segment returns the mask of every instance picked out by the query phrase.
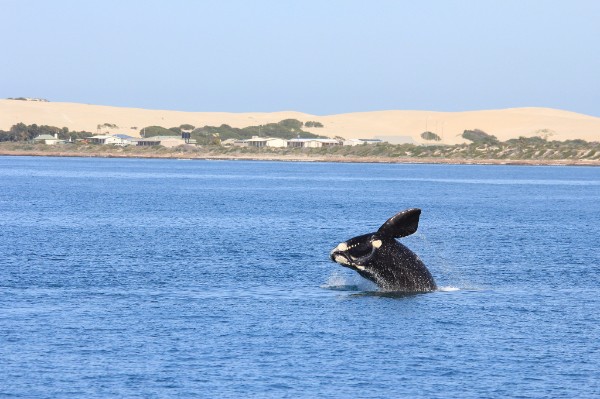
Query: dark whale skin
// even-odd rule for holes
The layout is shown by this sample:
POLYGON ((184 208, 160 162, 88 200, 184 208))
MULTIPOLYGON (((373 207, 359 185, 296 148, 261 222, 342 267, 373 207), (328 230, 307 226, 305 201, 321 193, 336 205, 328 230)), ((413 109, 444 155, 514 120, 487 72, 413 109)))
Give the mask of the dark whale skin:
POLYGON ((330 257, 333 261, 356 271, 363 277, 376 283, 382 290, 404 292, 429 292, 437 289, 433 276, 418 256, 404 245, 398 242, 396 238, 403 237, 414 233, 417 229, 421 210, 414 208, 406 210, 395 215, 383 224, 377 232, 358 236, 340 244, 331 251, 330 257))

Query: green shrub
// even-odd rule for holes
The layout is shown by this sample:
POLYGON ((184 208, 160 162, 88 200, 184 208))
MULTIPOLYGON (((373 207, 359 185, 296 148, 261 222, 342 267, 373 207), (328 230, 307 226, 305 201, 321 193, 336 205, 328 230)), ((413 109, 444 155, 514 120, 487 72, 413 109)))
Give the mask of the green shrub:
POLYGON ((441 138, 436 134, 432 132, 428 131, 421 133, 421 138, 425 139, 423 140, 434 141, 441 141, 441 138))
POLYGON ((178 134, 171 129, 167 129, 163 127, 159 126, 149 126, 142 129, 141 132, 142 136, 148 138, 148 137, 161 136, 174 136, 178 134))
POLYGON ((498 139, 496 137, 478 129, 472 130, 465 130, 461 136, 465 139, 471 141, 475 143, 498 143, 498 139))

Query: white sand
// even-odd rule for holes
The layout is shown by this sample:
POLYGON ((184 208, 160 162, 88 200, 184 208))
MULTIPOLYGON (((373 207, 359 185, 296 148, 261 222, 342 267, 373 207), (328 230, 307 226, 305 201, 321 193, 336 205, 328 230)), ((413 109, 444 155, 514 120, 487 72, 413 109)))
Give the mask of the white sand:
POLYGON ((566 111, 544 108, 522 108, 461 112, 402 111, 379 111, 320 116, 290 111, 266 113, 185 112, 116 107, 67 103, 0 100, 0 129, 7 130, 14 124, 19 123, 67 127, 71 130, 84 130, 96 133, 98 125, 106 123, 118 125, 116 129, 101 129, 102 133, 124 133, 136 136, 142 127, 156 125, 168 128, 185 124, 191 124, 197 127, 208 125, 215 126, 227 124, 233 127, 243 127, 269 123, 291 118, 303 121, 319 121, 326 127, 307 129, 312 132, 330 137, 339 136, 346 138, 381 138, 394 143, 410 141, 417 143, 425 142, 419 137, 426 129, 436 133, 443 138, 442 143, 451 144, 463 142, 460 136, 465 129, 480 129, 503 140, 511 138, 549 134, 548 138, 557 140, 580 139, 591 141, 600 141, 600 118, 566 111))

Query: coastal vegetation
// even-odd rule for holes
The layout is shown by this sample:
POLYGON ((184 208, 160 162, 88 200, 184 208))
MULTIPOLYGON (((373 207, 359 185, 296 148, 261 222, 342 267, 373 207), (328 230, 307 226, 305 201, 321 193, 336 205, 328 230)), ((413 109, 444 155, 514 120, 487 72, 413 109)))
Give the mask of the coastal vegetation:
POLYGON ((441 140, 440 136, 432 132, 428 131, 421 133, 421 138, 428 141, 441 141, 441 140))
POLYGON ((197 139, 199 146, 185 145, 168 149, 160 146, 152 147, 119 147, 91 144, 82 139, 92 136, 92 132, 78 131, 44 125, 26 125, 20 122, 7 131, 0 131, 0 154, 22 153, 55 154, 79 156, 154 156, 199 158, 206 157, 246 158, 251 157, 264 158, 323 159, 355 161, 367 160, 387 162, 417 160, 462 162, 505 161, 536 161, 540 163, 588 161, 600 164, 600 142, 590 142, 578 139, 565 141, 549 140, 549 134, 500 141, 495 137, 477 129, 465 131, 462 136, 472 142, 454 145, 431 144, 427 145, 378 143, 353 146, 336 146, 317 148, 260 148, 240 146, 222 146, 220 141, 229 138, 243 139, 257 135, 288 138, 303 137, 319 137, 302 130, 302 122, 294 120, 285 120, 278 123, 244 128, 235 128, 225 125, 218 127, 205 126, 200 129, 188 124, 168 129, 158 126, 145 127, 146 137, 180 134, 182 130, 191 131, 192 137, 197 139), (73 142, 68 145, 57 145, 33 144, 33 138, 44 133, 73 142))
POLYGON ((158 136, 172 136, 181 133, 174 130, 175 128, 168 129, 161 126, 149 126, 141 129, 141 136, 146 138, 158 136))
MULTIPOLYGON (((217 136, 222 140, 232 139, 237 140, 249 139, 254 136, 267 137, 275 137, 285 139, 291 139, 300 136, 303 138, 327 138, 302 130, 303 126, 309 126, 298 120, 294 119, 286 119, 276 123, 272 123, 241 128, 237 128, 224 124, 218 126, 207 126, 196 128, 192 125, 186 124, 178 127, 166 128, 158 126, 149 126, 142 129, 144 137, 163 136, 181 134, 181 130, 191 130, 191 138, 200 144, 209 144, 215 142, 214 138, 217 136)), ((319 122, 311 122, 311 127, 318 127, 314 124, 319 122)))
POLYGON ((21 142, 31 140, 37 136, 45 134, 54 136, 56 134, 60 140, 76 140, 91 136, 92 132, 82 131, 71 131, 66 127, 60 128, 52 126, 31 124, 33 125, 26 125, 23 123, 19 123, 14 125, 7 131, 0 130, 0 142, 11 141, 21 142))
POLYGON ((318 151, 327 150, 331 155, 397 158, 420 158, 466 160, 536 160, 541 161, 564 160, 600 160, 600 143, 581 140, 555 141, 549 141, 541 137, 521 137, 517 139, 511 139, 503 142, 497 141, 493 143, 485 142, 476 142, 468 144, 448 145, 416 145, 410 144, 394 145, 386 143, 371 145, 365 145, 353 147, 335 147, 324 149, 315 149, 318 151))
POLYGON ((569 163, 576 163, 580 161, 590 161, 595 164, 600 164, 600 143, 580 140, 558 141, 546 141, 539 137, 529 138, 522 137, 493 145, 483 144, 466 144, 450 146, 422 146, 409 144, 395 145, 386 143, 352 146, 338 146, 318 148, 262 148, 212 145, 194 146, 189 145, 170 148, 160 146, 148 147, 118 147, 80 143, 68 145, 54 145, 36 144, 26 141, 0 143, 0 154, 90 156, 172 157, 177 158, 220 158, 245 158, 304 159, 349 161, 396 162, 408 162, 412 160, 419 162, 469 162, 504 161, 508 162, 525 161, 534 161, 540 163, 551 163, 558 161, 569 163))
POLYGON ((316 128, 321 128, 325 126, 321 123, 317 121, 308 121, 304 123, 304 126, 311 128, 313 127, 316 128))
POLYGON ((474 143, 483 144, 494 144, 498 143, 498 139, 494 136, 487 133, 479 129, 475 129, 473 130, 465 130, 461 136, 465 139, 471 141, 474 143))

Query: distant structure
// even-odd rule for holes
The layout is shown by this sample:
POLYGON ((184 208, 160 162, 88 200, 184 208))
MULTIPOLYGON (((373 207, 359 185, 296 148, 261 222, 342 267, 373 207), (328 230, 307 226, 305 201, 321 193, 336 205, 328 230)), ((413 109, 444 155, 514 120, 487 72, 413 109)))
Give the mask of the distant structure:
MULTIPOLYGON (((338 146, 352 146, 365 144, 376 144, 385 142, 379 139, 353 139, 349 140, 314 138, 305 138, 285 139, 273 137, 264 137, 254 136, 249 139, 230 139, 219 141, 220 145, 225 146, 267 148, 318 148, 338 146)), ((136 138, 123 134, 98 134, 84 138, 89 144, 102 145, 127 146, 131 145, 138 146, 160 146, 171 148, 183 145, 197 145, 197 140, 191 138, 191 132, 182 131, 181 136, 160 136, 156 136, 136 138)), ((33 139, 36 142, 43 142, 50 145, 61 143, 66 141, 58 139, 57 135, 53 136, 49 135, 41 135, 33 139)))
POLYGON ((262 147, 271 147, 280 148, 287 147, 287 142, 285 139, 277 138, 270 138, 255 136, 254 135, 251 139, 245 140, 248 146, 261 148, 262 147))
POLYGON ((121 146, 136 145, 139 139, 123 134, 113 134, 115 135, 108 134, 103 135, 96 135, 86 138, 87 141, 92 144, 105 145, 112 145, 121 146))
POLYGON ((185 142, 186 144, 190 144, 191 136, 191 134, 192 130, 186 130, 182 129, 181 132, 182 138, 185 142))
POLYGON ((344 146, 354 146, 366 144, 377 144, 384 143, 384 141, 379 139, 348 139, 350 140, 345 140, 343 143, 344 146))
POLYGON ((153 137, 138 139, 137 142, 137 146, 159 146, 159 145, 164 147, 171 148, 186 144, 186 141, 182 138, 178 136, 153 136, 153 137))
POLYGON ((46 134, 38 135, 37 137, 33 138, 33 142, 36 143, 42 143, 48 145, 64 144, 67 141, 58 138, 58 133, 53 134, 55 135, 46 134))
POLYGON ((306 139, 296 138, 298 139, 287 140, 287 147, 306 148, 317 148, 334 146, 338 146, 343 144, 338 140, 332 139, 306 139))
POLYGON ((223 141, 220 145, 227 146, 244 146, 261 148, 265 147, 280 148, 317 148, 339 146, 352 146, 366 144, 373 144, 384 143, 385 141, 378 139, 359 139, 343 140, 333 139, 311 138, 298 138, 286 140, 285 139, 277 138, 254 136, 250 139, 243 140, 239 139, 228 139, 223 141))

